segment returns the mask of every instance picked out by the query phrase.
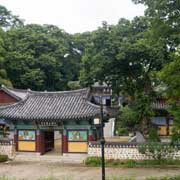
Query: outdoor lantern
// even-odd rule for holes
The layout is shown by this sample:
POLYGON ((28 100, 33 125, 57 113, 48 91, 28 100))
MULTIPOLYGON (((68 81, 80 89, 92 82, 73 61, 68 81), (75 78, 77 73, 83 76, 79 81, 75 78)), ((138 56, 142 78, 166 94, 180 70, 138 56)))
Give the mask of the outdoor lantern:
POLYGON ((94 118, 94 125, 100 125, 101 123, 101 122, 100 118, 94 118))

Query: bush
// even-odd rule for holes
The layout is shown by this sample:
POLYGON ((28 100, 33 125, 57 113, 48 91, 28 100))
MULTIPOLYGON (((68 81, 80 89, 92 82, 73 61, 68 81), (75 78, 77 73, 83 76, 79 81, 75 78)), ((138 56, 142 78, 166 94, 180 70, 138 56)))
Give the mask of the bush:
POLYGON ((171 145, 167 145, 160 143, 154 142, 150 142, 146 144, 144 144, 139 146, 138 149, 140 153, 144 154, 151 159, 158 160, 160 160, 166 158, 172 158, 172 154, 178 150, 173 146, 171 145))
POLYGON ((0 155, 0 164, 2 162, 6 162, 8 160, 8 156, 6 155, 0 155))
MULTIPOLYGON (((146 178, 145 180, 180 180, 180 176, 176 176, 174 177, 166 177, 158 178, 154 177, 150 178, 146 178)), ((137 180, 139 179, 131 178, 126 178, 116 177, 112 177, 114 178, 109 178, 106 180, 137 180)))
POLYGON ((2 177, 0 177, 0 180, 17 180, 14 178, 2 177))
POLYGON ((86 166, 87 165, 94 166, 100 166, 101 164, 101 157, 87 157, 85 161, 86 166))
POLYGON ((155 178, 148 178, 145 180, 180 180, 180 176, 176 176, 174 177, 169 177, 155 178))
MULTIPOLYGON (((161 166, 180 166, 180 160, 169 159, 153 160, 121 160, 119 160, 109 159, 105 161, 105 165, 108 166, 117 166, 133 168, 134 167, 151 167, 156 166, 154 167, 161 166)), ((99 157, 88 157, 85 161, 85 163, 86 165, 94 167, 101 166, 101 158, 99 157)))
POLYGON ((160 142, 160 140, 157 130, 158 129, 152 128, 149 130, 149 134, 148 141, 151 142, 160 142))

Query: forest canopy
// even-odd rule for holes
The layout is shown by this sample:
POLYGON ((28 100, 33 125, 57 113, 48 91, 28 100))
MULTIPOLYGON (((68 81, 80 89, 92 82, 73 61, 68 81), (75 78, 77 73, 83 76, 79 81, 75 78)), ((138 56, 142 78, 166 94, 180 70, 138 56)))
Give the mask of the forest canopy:
POLYGON ((0 5, 0 84, 22 89, 43 90, 49 90, 49 91, 73 89, 90 86, 95 82, 105 82, 112 87, 114 96, 123 96, 125 104, 129 104, 128 108, 122 109, 121 122, 132 124, 132 128, 137 126, 141 128, 154 113, 151 106, 152 102, 159 96, 163 96, 172 102, 173 108, 169 110, 175 117, 177 127, 176 132, 179 132, 179 106, 180 84, 180 11, 179 9, 180 5, 178 0, 131 0, 136 4, 140 3, 146 6, 145 15, 140 17, 135 17, 131 21, 122 17, 116 25, 110 25, 104 21, 100 27, 95 31, 82 33, 70 34, 56 26, 52 25, 25 24, 21 18, 8 10, 4 6, 0 5), (132 121, 130 115, 136 117, 136 121, 132 121), (130 122, 126 121, 127 116, 130 122), (124 122, 122 117, 126 117, 124 122))

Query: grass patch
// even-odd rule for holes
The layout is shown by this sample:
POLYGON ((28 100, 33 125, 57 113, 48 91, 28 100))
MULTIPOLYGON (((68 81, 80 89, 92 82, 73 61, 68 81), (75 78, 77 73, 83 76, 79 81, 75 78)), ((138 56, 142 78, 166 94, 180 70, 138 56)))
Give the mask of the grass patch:
POLYGON ((6 155, 0 155, 0 164, 2 162, 6 162, 8 160, 8 156, 6 155))
MULTIPOLYGON (((180 176, 176 176, 174 177, 169 177, 155 178, 154 177, 150 178, 146 178, 145 180, 180 180, 180 176)), ((114 178, 109 178, 106 180, 137 180, 139 179, 129 178, 124 178, 112 177, 114 178)))
MULTIPOLYGON (((162 166, 160 167, 171 166, 180 167, 180 160, 169 159, 153 160, 118 160, 110 159, 105 161, 106 166, 117 166, 133 168, 134 167, 157 167, 162 166)), ((96 166, 101 166, 101 157, 87 157, 85 161, 85 163, 87 166, 98 167, 96 166)))

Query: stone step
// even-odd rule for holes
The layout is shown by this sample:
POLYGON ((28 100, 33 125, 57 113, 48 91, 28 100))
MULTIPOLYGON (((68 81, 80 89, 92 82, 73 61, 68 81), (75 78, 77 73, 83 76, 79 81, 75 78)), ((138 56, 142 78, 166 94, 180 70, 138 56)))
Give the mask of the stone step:
POLYGON ((33 162, 31 161, 53 162, 71 163, 83 163, 83 162, 87 156, 87 154, 66 154, 62 156, 54 155, 39 155, 33 154, 35 155, 26 154, 28 155, 23 154, 20 154, 16 155, 16 156, 14 160, 17 161, 29 161, 33 162))

